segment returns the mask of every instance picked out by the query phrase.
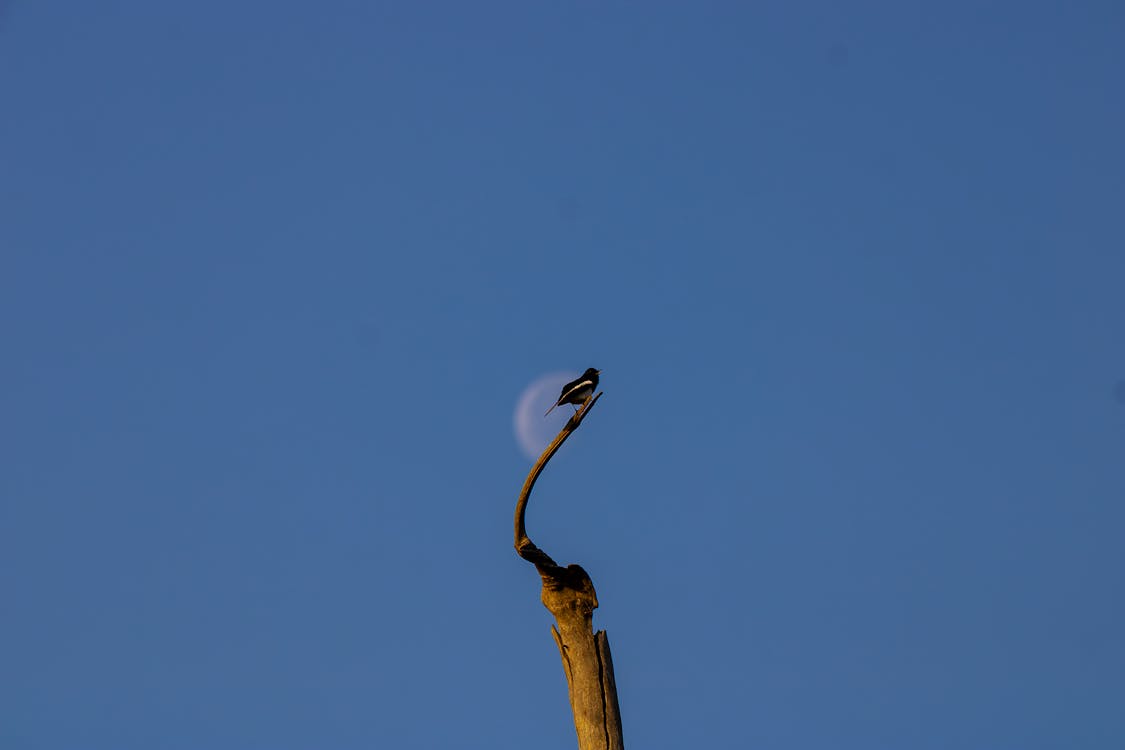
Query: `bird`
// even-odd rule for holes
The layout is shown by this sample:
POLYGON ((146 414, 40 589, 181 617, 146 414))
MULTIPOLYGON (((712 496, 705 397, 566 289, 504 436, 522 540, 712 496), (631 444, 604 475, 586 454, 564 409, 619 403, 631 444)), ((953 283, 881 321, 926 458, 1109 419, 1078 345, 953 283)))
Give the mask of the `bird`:
POLYGON ((559 405, 566 403, 573 404, 577 407, 585 402, 598 386, 600 369, 588 368, 580 377, 564 385, 557 401, 544 415, 546 416, 559 405))

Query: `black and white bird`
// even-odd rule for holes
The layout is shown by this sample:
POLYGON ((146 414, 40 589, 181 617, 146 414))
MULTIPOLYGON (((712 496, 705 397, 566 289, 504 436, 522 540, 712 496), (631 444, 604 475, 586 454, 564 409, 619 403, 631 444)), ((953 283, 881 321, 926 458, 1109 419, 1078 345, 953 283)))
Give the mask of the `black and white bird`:
POLYGON ((564 385, 559 398, 556 402, 545 414, 546 416, 557 407, 565 403, 573 404, 577 407, 584 403, 598 386, 600 369, 588 368, 580 377, 564 385))

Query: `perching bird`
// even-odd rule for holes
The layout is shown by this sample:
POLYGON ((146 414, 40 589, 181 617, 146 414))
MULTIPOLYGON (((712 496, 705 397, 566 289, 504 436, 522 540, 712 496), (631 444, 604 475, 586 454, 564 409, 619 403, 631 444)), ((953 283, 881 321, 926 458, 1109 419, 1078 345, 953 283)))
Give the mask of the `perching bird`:
POLYGON ((549 415, 552 410, 558 406, 565 403, 574 404, 576 408, 585 402, 598 386, 600 369, 588 368, 579 378, 564 385, 559 398, 553 406, 544 415, 549 415))

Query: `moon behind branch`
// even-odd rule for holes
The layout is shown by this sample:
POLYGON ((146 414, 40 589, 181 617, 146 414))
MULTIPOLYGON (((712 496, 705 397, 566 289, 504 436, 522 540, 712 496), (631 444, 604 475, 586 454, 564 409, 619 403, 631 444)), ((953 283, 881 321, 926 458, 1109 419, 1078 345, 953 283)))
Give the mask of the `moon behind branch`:
POLYGON ((575 374, 567 372, 551 372, 538 377, 524 389, 518 399, 513 416, 513 426, 515 437, 523 454, 530 459, 535 459, 549 443, 572 413, 572 408, 566 405, 558 408, 545 418, 544 413, 558 397, 563 385, 574 378, 575 374))

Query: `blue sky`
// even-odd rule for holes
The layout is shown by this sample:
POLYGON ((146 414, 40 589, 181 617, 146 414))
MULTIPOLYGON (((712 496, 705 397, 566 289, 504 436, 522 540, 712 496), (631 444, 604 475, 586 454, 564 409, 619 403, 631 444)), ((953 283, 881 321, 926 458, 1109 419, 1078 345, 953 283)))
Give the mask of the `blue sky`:
POLYGON ((541 479, 529 513, 531 536, 557 559, 589 569, 603 603, 594 621, 610 633, 628 745, 649 748, 1116 748, 1125 734, 1125 396, 1125 96, 1125 13, 1119 3, 696 3, 38 2, 7 0, 0 14, 0 742, 14 749, 574 747, 563 677, 533 569, 512 551, 511 513, 528 465, 512 433, 512 413, 522 389, 545 372, 602 367, 605 397, 541 479))

